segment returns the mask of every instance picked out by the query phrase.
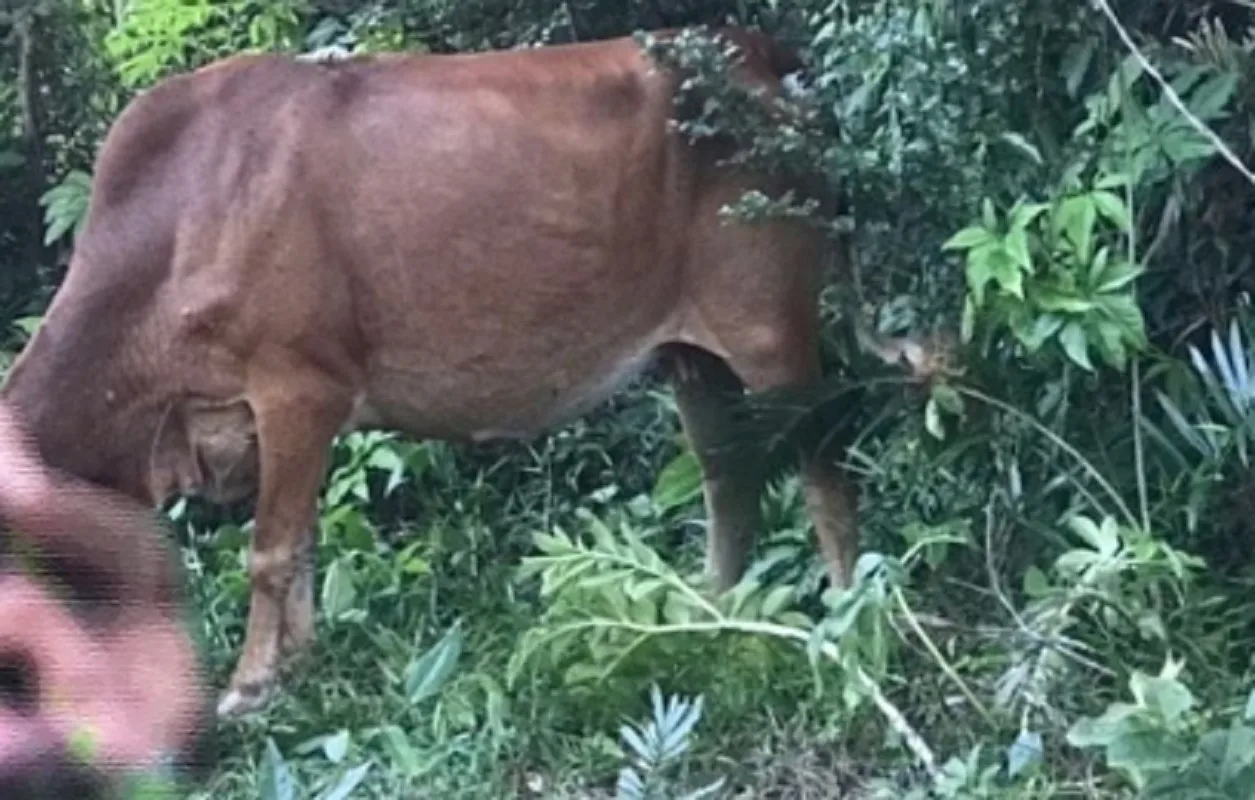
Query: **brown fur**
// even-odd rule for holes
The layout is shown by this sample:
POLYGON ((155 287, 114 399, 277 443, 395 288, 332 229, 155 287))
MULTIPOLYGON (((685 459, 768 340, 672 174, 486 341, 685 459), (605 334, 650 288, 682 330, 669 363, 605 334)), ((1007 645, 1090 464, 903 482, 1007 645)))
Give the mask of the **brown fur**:
MULTIPOLYGON (((242 655, 219 710, 225 713, 257 708, 274 682, 281 654, 301 650, 314 635, 308 553, 331 440, 340 431, 371 426, 454 440, 533 436, 589 410, 659 354, 672 357, 681 417, 705 470, 710 565, 721 588, 738 580, 750 556, 762 481, 756 459, 722 450, 733 394, 811 383, 819 378, 817 297, 828 242, 819 230, 794 220, 751 225, 728 224, 717 211, 752 186, 773 194, 801 186, 720 166, 710 143, 693 146, 667 128, 676 78, 656 69, 631 39, 471 55, 381 55, 321 65, 274 55, 242 55, 164 82, 133 102, 116 121, 99 155, 90 213, 64 284, 2 391, 30 423, 46 459, 64 469, 151 502, 189 490, 229 499, 257 482, 250 613, 242 655)), ((857 552, 854 492, 836 464, 808 454, 801 465, 807 500, 834 582, 847 583, 857 552)), ((745 51, 738 79, 780 96, 780 69, 798 65, 797 59, 760 34, 725 30, 745 51)))

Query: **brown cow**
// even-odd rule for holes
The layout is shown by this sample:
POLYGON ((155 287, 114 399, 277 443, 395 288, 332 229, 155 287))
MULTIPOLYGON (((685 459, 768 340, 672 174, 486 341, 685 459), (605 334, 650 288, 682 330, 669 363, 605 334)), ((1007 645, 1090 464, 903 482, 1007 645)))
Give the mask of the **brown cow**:
MULTIPOLYGON (((352 428, 381 427, 448 441, 533 436, 591 409, 658 355, 670 362, 682 423, 704 466, 709 565, 723 588, 742 575, 760 519, 761 461, 714 447, 726 430, 735 393, 810 384, 819 378, 817 298, 829 249, 825 232, 798 220, 729 225, 718 212, 752 186, 772 195, 810 188, 722 164, 723 143, 692 145, 668 126, 677 79, 656 66, 631 37, 608 41, 467 55, 379 55, 318 64, 278 55, 241 55, 165 81, 133 101, 116 122, 99 153, 88 217, 65 281, 2 391, 27 419, 48 462, 155 504, 180 491, 227 502, 256 492, 249 617, 241 656, 218 710, 222 715, 259 708, 274 687, 281 657, 301 651, 315 635, 311 556, 317 501, 333 437, 352 428)), ((847 583, 858 548, 853 493, 837 464, 808 454, 800 465, 810 512, 834 582, 847 583)), ((776 98, 798 61, 762 34, 725 30, 744 56, 736 78, 776 98)))
POLYGON ((0 539, 0 763, 0 798, 106 797, 130 775, 160 767, 170 759, 175 767, 194 765, 211 754, 203 748, 211 742, 213 710, 194 646, 181 625, 182 608, 176 565, 151 512, 128 499, 70 477, 48 474, 7 409, 0 405, 0 515, 13 533, 0 539), (86 742, 88 751, 75 753, 75 741, 86 742))

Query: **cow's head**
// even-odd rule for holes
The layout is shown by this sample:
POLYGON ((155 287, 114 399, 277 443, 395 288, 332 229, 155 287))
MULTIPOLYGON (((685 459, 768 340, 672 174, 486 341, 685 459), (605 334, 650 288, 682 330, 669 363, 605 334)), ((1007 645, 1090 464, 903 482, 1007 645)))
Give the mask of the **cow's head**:
POLYGON ((129 305, 118 301, 116 309, 98 300, 121 292, 111 285, 108 292, 87 293, 71 276, 57 293, 40 327, 14 363, 0 391, 0 398, 14 408, 33 437, 43 459, 54 468, 103 487, 116 490, 150 506, 158 506, 176 494, 200 496, 217 503, 230 503, 244 498, 256 490, 258 469, 255 425, 250 405, 240 397, 235 370, 215 360, 212 346, 182 337, 179 348, 170 347, 172 338, 182 336, 178 320, 162 319, 162 308, 149 303, 140 313, 124 314, 129 305), (209 401, 195 392, 207 384, 222 401, 209 401))
POLYGON ((0 536, 0 797, 49 798, 110 796, 124 780, 153 769, 202 770, 211 758, 212 708, 196 647, 186 630, 176 560, 151 511, 120 495, 47 470, 26 442, 7 408, 0 406, 0 514, 6 529, 0 536))

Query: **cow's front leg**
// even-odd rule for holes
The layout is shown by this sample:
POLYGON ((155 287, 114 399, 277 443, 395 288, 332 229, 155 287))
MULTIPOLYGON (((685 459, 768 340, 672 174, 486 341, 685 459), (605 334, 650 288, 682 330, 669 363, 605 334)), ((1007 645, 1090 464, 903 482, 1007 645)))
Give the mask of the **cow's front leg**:
POLYGON ((313 637, 312 586, 306 586, 302 560, 311 557, 309 535, 315 521, 318 492, 324 479, 331 442, 350 406, 342 393, 320 381, 286 376, 268 381, 266 387, 250 388, 257 424, 260 467, 260 481, 249 564, 252 592, 243 648, 228 687, 218 702, 218 716, 234 716, 261 709, 269 700, 278 683, 278 666, 285 644, 305 647, 313 637), (295 612, 290 623, 286 618, 290 611, 295 612))
POLYGON ((316 548, 318 540, 318 532, 316 524, 307 529, 296 550, 296 562, 292 582, 288 591, 283 613, 283 626, 281 640, 281 651, 283 655, 297 656, 303 653, 315 639, 315 610, 314 597, 316 548))

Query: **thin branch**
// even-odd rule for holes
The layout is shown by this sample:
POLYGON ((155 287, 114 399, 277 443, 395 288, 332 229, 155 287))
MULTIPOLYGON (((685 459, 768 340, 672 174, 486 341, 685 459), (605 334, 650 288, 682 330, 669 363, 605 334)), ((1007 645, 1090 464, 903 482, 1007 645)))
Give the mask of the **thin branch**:
MULTIPOLYGON (((727 618, 720 621, 659 624, 646 624, 617 619, 593 618, 565 624, 551 633, 555 637, 587 630, 613 628, 648 635, 664 635, 682 633, 737 633, 763 635, 796 641, 805 644, 810 642, 810 631, 773 623, 727 618)), ((907 747, 932 778, 939 774, 936 757, 931 748, 900 710, 883 693, 878 683, 859 665, 855 665, 847 672, 877 708, 890 726, 901 737, 907 747)), ((840 666, 843 662, 840 650, 834 642, 824 641, 820 645, 821 652, 831 661, 840 666)))

